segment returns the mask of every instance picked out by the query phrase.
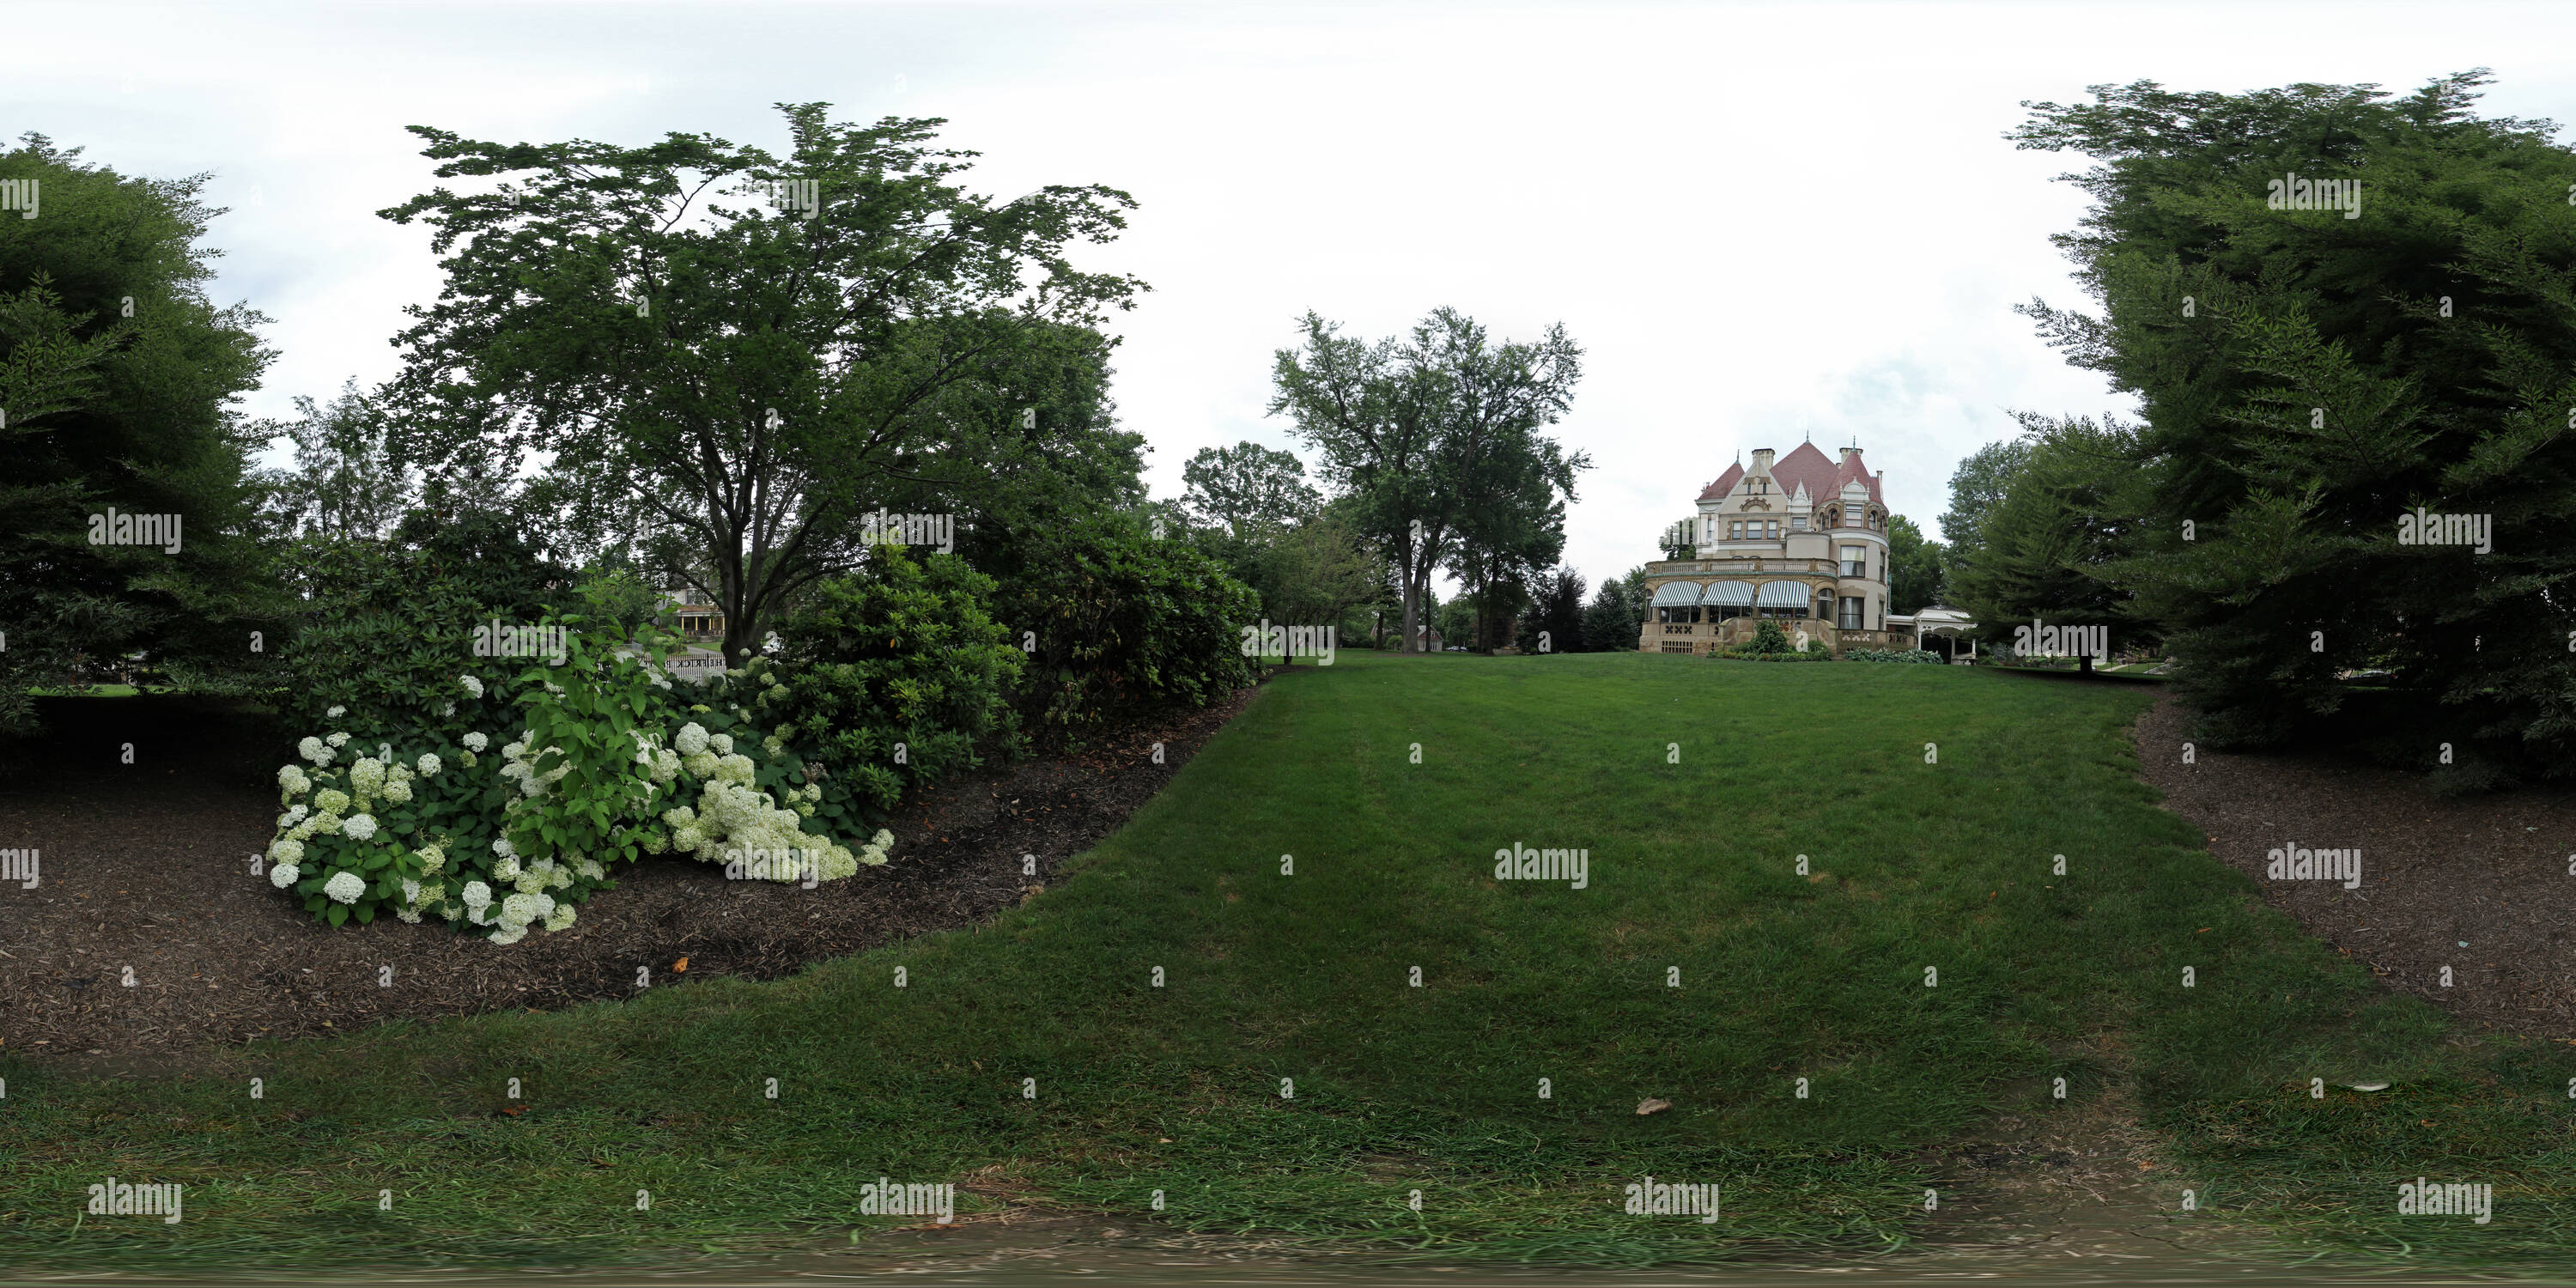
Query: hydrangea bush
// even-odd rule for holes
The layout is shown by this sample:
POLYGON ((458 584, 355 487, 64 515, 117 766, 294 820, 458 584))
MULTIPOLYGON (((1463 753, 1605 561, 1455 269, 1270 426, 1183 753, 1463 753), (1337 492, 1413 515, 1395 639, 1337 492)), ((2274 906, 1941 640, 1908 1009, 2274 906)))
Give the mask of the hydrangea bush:
POLYGON ((882 830, 856 851, 833 839, 818 809, 825 793, 782 737, 740 739, 733 729, 748 728, 749 708, 687 701, 710 696, 726 702, 736 686, 759 686, 767 665, 706 695, 667 678, 661 633, 645 627, 629 650, 601 649, 576 629, 584 618, 568 615, 547 620, 567 627, 567 653, 561 665, 492 663, 492 672, 460 674, 432 717, 396 731, 338 704, 325 711, 325 729, 298 743, 299 760, 278 770, 282 812, 269 853, 271 882, 302 897, 307 911, 334 926, 388 912, 406 922, 434 916, 508 945, 535 928, 566 930, 593 890, 613 888, 612 865, 670 851, 729 866, 731 873, 799 881, 808 858, 822 879, 840 879, 885 860, 893 837, 882 830))

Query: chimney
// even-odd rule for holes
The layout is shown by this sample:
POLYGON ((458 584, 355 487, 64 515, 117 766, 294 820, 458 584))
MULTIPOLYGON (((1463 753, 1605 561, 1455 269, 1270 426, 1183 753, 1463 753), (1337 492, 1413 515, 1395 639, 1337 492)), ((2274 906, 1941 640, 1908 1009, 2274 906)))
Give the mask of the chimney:
POLYGON ((1841 450, 1843 460, 1847 463, 1858 454, 1859 450, 1856 446, 1847 446, 1841 450))
POLYGON ((1775 454, 1773 448, 1754 449, 1751 475, 1767 476, 1771 473, 1771 469, 1775 454))

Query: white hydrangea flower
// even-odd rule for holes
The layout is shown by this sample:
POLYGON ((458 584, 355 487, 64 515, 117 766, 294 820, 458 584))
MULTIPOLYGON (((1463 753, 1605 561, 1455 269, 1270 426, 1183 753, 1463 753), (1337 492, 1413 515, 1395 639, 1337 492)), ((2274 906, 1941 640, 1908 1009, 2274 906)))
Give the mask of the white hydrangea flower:
POLYGON ((300 868, 293 862, 280 862, 270 869, 270 878, 274 886, 282 889, 290 887, 301 878, 300 868))
POLYGON ((683 757, 693 757, 705 751, 710 742, 710 736, 704 727, 694 722, 689 722, 673 737, 673 746, 683 757))
POLYGON ((706 741, 708 746, 720 757, 730 755, 733 750, 733 739, 729 734, 711 734, 706 741))
POLYGON ((408 780, 391 782, 386 785, 384 792, 386 800, 399 804, 411 802, 414 798, 414 792, 411 784, 408 780))
POLYGON ((268 852, 269 856, 275 863, 290 867, 300 864, 304 854, 304 847, 300 840, 289 838, 281 838, 272 842, 268 852))
POLYGON ((395 915, 398 920, 411 924, 419 924, 422 919, 421 914, 417 909, 409 907, 396 908, 395 915))
POLYGON ((546 875, 545 888, 549 890, 563 889, 573 885, 574 873, 567 868, 557 867, 549 870, 546 875))
POLYGON ((325 884, 324 893, 333 901, 343 904, 352 904, 365 892, 366 884, 362 878, 354 872, 342 871, 333 874, 325 884))
POLYGON ((717 776, 718 758, 711 752, 702 750, 694 754, 685 756, 682 761, 683 767, 692 775, 703 780, 712 779, 717 776))
POLYGON ((310 811, 306 803, 298 802, 292 806, 280 820, 280 826, 285 827, 291 827, 305 818, 310 811))
POLYGON ((313 736, 307 736, 298 742, 298 752, 303 758, 314 761, 317 765, 327 763, 328 754, 320 738, 313 736))
POLYGON ((470 910, 479 910, 491 902, 491 888, 483 881, 471 881, 464 886, 460 897, 463 904, 470 910))
POLYGON ((491 849, 494 854, 506 858, 511 857, 516 853, 512 844, 506 836, 495 837, 491 845, 491 849))
POLYGON ((344 814, 352 801, 348 794, 336 788, 324 788, 315 795, 314 805, 318 813, 327 814, 344 814))
POLYGON ((441 772, 442 762, 435 753, 424 753, 414 762, 420 775, 427 776, 434 776, 441 772))
POLYGON ((593 881, 604 880, 606 875, 603 866, 594 860, 585 858, 574 861, 574 870, 582 877, 593 881))
POLYGON ((650 776, 655 783, 667 783, 676 777, 682 768, 682 758, 674 751, 667 748, 656 749, 650 771, 650 776))
POLYGON ((341 825, 341 832, 352 839, 363 842, 373 838, 378 828, 377 822, 370 814, 359 813, 346 818, 341 825))
POLYGON ((489 941, 496 945, 505 946, 514 944, 525 938, 527 931, 526 925, 506 926, 488 935, 489 941))
POLYGON ((310 780, 299 765, 289 764, 280 767, 277 777, 277 783, 291 795, 300 795, 310 788, 310 780))
POLYGON ((499 858, 493 869, 493 875, 498 881, 515 881, 523 868, 517 856, 506 855, 499 858))
POLYGON ((424 873, 435 873, 443 868, 445 860, 444 849, 439 845, 422 846, 417 852, 424 873))
POLYGON ((360 757, 349 770, 349 781, 354 792, 362 796, 372 796, 387 782, 386 765, 371 757, 360 757))
POLYGON ((697 827, 693 825, 675 828, 671 836, 672 849, 683 851, 696 851, 702 849, 705 843, 705 837, 697 827))
POLYGON ((523 741, 514 741, 504 745, 502 753, 505 759, 516 760, 524 754, 525 748, 523 741))
POLYGON ((417 880, 409 879, 404 879, 401 884, 406 904, 416 905, 420 900, 421 886, 417 880))
POLYGON ((484 696, 484 687, 481 681, 475 676, 468 674, 460 677, 460 681, 465 690, 473 697, 480 698, 484 696))
POLYGON ((444 718, 453 718, 456 711, 456 704, 452 701, 444 703, 441 715, 444 718))
POLYGON ((326 718, 333 719, 339 719, 347 712, 344 705, 334 705, 326 710, 326 718))
POLYGON ((870 844, 879 847, 888 847, 894 842, 894 835, 890 830, 880 829, 872 838, 870 844))
POLYGON ((857 866, 855 859, 846 848, 835 846, 826 852, 820 861, 818 875, 822 880, 835 880, 844 879, 855 874, 857 866))
POLYGON ((334 732, 324 740, 331 748, 338 748, 343 746, 349 741, 350 735, 345 732, 334 732))
POLYGON ((548 932, 559 932, 567 929, 575 922, 575 906, 568 903, 557 903, 553 909, 545 918, 544 927, 548 932))
POLYGON ((513 884, 518 893, 531 894, 539 892, 547 888, 551 872, 549 868, 531 866, 523 869, 513 880, 513 884))
POLYGON ((460 765, 471 770, 478 762, 478 758, 475 752, 467 750, 459 753, 460 765))
POLYGON ((780 754, 784 748, 784 743, 774 735, 763 739, 762 746, 765 752, 774 757, 780 754))
POLYGON ((504 925, 521 925, 541 920, 553 911, 555 904, 551 896, 536 891, 510 894, 503 902, 502 918, 504 925))
POLYGON ((461 741, 469 751, 480 752, 486 749, 489 744, 489 739, 487 735, 479 731, 470 731, 462 736, 461 741))

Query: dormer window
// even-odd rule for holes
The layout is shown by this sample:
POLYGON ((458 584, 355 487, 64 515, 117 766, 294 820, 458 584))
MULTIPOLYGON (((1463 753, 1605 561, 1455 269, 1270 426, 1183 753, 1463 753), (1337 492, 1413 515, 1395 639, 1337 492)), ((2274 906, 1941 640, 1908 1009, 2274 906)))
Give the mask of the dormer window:
POLYGON ((1802 515, 1791 516, 1791 530, 1802 531, 1807 528, 1807 517, 1802 515))

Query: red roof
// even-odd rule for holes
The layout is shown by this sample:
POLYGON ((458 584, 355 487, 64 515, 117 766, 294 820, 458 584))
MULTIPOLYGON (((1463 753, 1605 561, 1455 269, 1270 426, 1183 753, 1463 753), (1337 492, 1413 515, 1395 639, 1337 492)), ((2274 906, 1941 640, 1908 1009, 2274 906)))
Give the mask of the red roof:
MULTIPOLYGON (((1771 474, 1783 496, 1804 488, 1811 502, 1821 504, 1838 497, 1844 484, 1856 478, 1864 485, 1871 500, 1883 506, 1876 475, 1868 470, 1859 451, 1854 451, 1837 462, 1807 442, 1774 461, 1771 474)), ((1739 464, 1731 467, 1700 494, 1699 500, 1720 499, 1732 492, 1745 476, 1745 468, 1739 464)))

